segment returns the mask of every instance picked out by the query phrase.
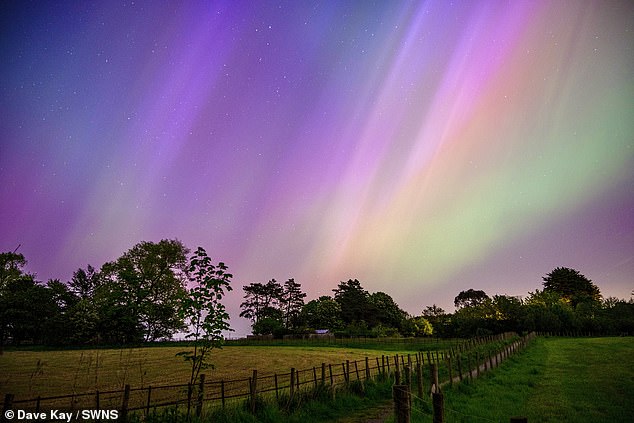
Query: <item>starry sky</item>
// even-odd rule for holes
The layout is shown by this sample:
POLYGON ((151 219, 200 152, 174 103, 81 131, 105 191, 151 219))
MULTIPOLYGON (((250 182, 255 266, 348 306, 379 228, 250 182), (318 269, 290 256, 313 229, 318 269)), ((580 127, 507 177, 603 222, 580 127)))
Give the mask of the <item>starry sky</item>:
POLYGON ((542 277, 557 266, 574 267, 598 285, 604 295, 628 299, 634 285, 634 3, 628 1, 240 1, 9 1, 3 2, 0 23, 0 251, 21 251, 39 280, 70 278, 75 269, 114 260, 138 242, 177 238, 192 250, 202 245, 215 261, 225 261, 234 275, 234 292, 226 299, 237 336, 248 332, 248 321, 238 317, 243 284, 295 278, 311 298, 331 294, 339 281, 357 277, 369 292, 385 291, 412 315, 433 303, 453 312, 453 298, 464 289, 483 289, 489 294, 523 295, 542 287, 542 277))

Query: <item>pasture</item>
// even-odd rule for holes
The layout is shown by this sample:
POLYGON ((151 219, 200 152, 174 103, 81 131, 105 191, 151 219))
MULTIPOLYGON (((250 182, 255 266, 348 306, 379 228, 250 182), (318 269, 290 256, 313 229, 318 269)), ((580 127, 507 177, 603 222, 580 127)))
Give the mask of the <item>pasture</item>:
MULTIPOLYGON (((6 351, 0 358, 0 394, 13 393, 17 399, 70 394, 120 388, 127 384, 138 387, 186 383, 189 379, 189 364, 175 354, 188 348, 181 346, 119 349, 62 350, 58 351, 6 351)), ((305 369, 325 363, 338 363, 363 359, 395 354, 394 350, 308 346, 227 346, 212 352, 212 362, 215 368, 205 370, 208 380, 249 378, 253 369, 257 369, 260 375, 289 372, 290 368, 305 369)))

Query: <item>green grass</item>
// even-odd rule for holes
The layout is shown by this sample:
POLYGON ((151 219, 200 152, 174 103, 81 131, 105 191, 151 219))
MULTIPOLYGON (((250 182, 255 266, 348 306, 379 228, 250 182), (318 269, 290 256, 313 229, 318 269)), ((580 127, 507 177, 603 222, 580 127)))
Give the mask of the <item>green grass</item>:
MULTIPOLYGON (((466 382, 444 389, 446 422, 498 421, 507 422, 513 416, 527 417, 529 422, 586 422, 590 423, 634 421, 634 403, 631 396, 634 391, 634 338, 542 338, 534 341, 533 345, 521 354, 512 357, 494 371, 471 383, 466 382)), ((413 422, 431 422, 430 407, 426 399, 424 403, 414 402, 413 422)))
POLYGON ((329 387, 316 391, 305 391, 290 401, 287 396, 283 396, 276 402, 275 398, 259 399, 257 403, 257 411, 253 415, 248 409, 248 401, 241 401, 224 409, 216 407, 204 410, 201 418, 191 417, 188 421, 181 411, 173 409, 163 409, 146 416, 132 415, 132 421, 154 423, 180 421, 224 423, 270 423, 279 422, 292 423, 327 422, 350 423, 366 422, 368 417, 374 417, 376 412, 382 410, 377 408, 377 404, 381 407, 390 407, 391 403, 385 399, 390 398, 392 382, 388 380, 376 380, 364 384, 362 389, 359 383, 352 383, 350 389, 346 390, 342 387, 338 387, 333 398, 333 394, 329 387))

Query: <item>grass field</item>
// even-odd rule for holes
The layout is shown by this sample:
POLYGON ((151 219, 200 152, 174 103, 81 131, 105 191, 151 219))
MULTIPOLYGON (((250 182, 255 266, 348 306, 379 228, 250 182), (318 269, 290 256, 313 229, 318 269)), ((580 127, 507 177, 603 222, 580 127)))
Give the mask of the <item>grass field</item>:
MULTIPOLYGON (((590 423, 611 422, 634 422, 634 338, 538 338, 531 347, 522 354, 512 357, 499 368, 471 384, 464 383, 445 390, 445 414, 447 422, 507 421, 514 416, 527 417, 529 422, 586 422, 590 423)), ((412 422, 431 422, 431 416, 414 411, 412 422)))
MULTIPOLYGON (((0 394, 13 393, 17 399, 70 394, 120 388, 127 384, 136 387, 186 383, 189 377, 188 363, 174 354, 187 348, 175 347, 46 351, 6 351, 0 358, 0 394)), ((384 355, 395 355, 395 350, 320 347, 226 346, 220 350, 213 350, 212 357, 215 368, 206 370, 207 380, 249 378, 253 369, 257 369, 260 376, 268 374, 289 372, 291 367, 298 369, 308 369, 326 363, 339 363, 384 355)))

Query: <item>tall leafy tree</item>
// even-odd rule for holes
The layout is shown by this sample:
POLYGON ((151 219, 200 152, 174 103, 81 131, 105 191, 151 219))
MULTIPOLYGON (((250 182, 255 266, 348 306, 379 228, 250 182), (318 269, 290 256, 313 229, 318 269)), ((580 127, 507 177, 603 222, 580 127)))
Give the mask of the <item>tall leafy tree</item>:
POLYGON ((593 302, 601 302, 601 296, 599 288, 595 285, 591 281, 578 271, 574 269, 562 267, 557 267, 543 278, 543 282, 544 290, 548 291, 555 292, 571 304, 572 307, 576 307, 578 303, 593 302))
MULTIPOLYGON (((104 299, 109 287, 104 286, 104 279, 101 273, 89 264, 85 269, 80 268, 74 272, 72 277, 68 284, 69 291, 76 297, 76 301, 68 312, 68 322, 71 329, 71 341, 76 344, 97 343, 100 339, 109 338, 108 334, 98 333, 101 318, 106 319, 105 314, 110 314, 110 310, 100 310, 104 313, 100 313, 99 305, 104 303, 104 299)), ((121 342, 115 336, 114 342, 121 342)), ((108 324, 111 322, 102 322, 108 324)))
POLYGON ((340 282, 337 288, 333 290, 334 294, 334 298, 339 304, 341 308, 341 316, 344 323, 349 324, 356 322, 367 322, 374 319, 373 312, 369 299, 369 294, 361 285, 357 279, 351 279, 345 282, 340 282))
POLYGON ((229 316, 222 302, 225 293, 232 290, 230 283, 232 276, 227 270, 227 266, 222 262, 214 265, 203 248, 199 247, 190 258, 187 270, 187 276, 189 287, 187 294, 181 298, 180 317, 186 322, 189 332, 185 337, 192 342, 193 349, 176 354, 182 357, 191 364, 190 386, 198 379, 201 370, 211 367, 210 356, 213 348, 222 348, 224 341, 224 336, 223 332, 231 330, 229 324, 229 316))
POLYGON ((454 299, 454 304, 458 310, 464 307, 474 307, 479 306, 484 304, 491 299, 489 297, 484 291, 480 290, 469 289, 465 291, 461 291, 454 299))
POLYGON ((315 300, 312 300, 305 304, 300 314, 300 319, 305 326, 312 329, 326 329, 333 331, 343 328, 344 324, 341 318, 341 308, 338 302, 329 296, 322 296, 315 300))
POLYGON ((240 306, 242 310, 239 317, 244 317, 251 320, 254 325, 261 319, 268 318, 281 319, 281 313, 279 305, 283 292, 283 287, 274 278, 265 284, 259 283, 252 283, 243 287, 243 291, 245 292, 244 299, 240 306))
POLYGON ((29 312, 21 309, 21 306, 28 306, 28 288, 34 286, 34 280, 33 276, 25 273, 24 268, 27 262, 23 255, 15 252, 0 253, 0 352, 2 352, 4 344, 9 338, 15 341, 15 337, 17 329, 20 325, 20 319, 32 319, 37 316, 31 316, 29 312))
POLYGON ((306 297, 306 293, 302 292, 301 285, 292 278, 286 281, 283 286, 283 290, 280 299, 280 304, 283 318, 284 328, 288 330, 296 328, 298 322, 298 318, 304 304, 304 298, 306 297))
POLYGON ((385 326, 392 328, 401 329, 404 322, 408 317, 407 313, 401 309, 391 296, 383 292, 377 292, 369 295, 368 300, 372 310, 374 310, 374 316, 373 320, 385 326))
POLYGON ((188 251, 179 240, 162 240, 158 243, 142 242, 136 245, 114 262, 104 264, 101 273, 108 279, 104 283, 110 286, 112 307, 124 305, 129 308, 124 314, 130 313, 129 317, 136 319, 142 331, 144 340, 149 341, 168 338, 183 327, 183 323, 178 314, 179 302, 185 292, 183 271, 186 264, 186 255, 188 251))

